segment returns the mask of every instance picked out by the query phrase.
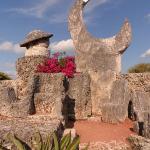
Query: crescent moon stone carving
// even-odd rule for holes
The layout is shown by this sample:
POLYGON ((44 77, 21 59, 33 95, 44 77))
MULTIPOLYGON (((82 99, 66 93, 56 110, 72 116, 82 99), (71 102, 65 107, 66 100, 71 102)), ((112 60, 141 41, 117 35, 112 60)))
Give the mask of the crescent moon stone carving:
POLYGON ((115 36, 108 38, 96 38, 94 37, 87 31, 86 26, 83 21, 83 10, 86 5, 89 1, 87 0, 76 0, 75 3, 70 11, 68 19, 68 27, 75 47, 76 55, 75 61, 76 61, 77 72, 86 72, 90 75, 91 79, 91 88, 92 110, 94 114, 94 112, 100 114, 101 112, 100 108, 103 102, 108 100, 110 96, 110 91, 112 84, 116 79, 116 75, 120 73, 121 71, 121 56, 129 46, 131 42, 132 36, 131 26, 128 20, 126 19, 120 31, 115 36))

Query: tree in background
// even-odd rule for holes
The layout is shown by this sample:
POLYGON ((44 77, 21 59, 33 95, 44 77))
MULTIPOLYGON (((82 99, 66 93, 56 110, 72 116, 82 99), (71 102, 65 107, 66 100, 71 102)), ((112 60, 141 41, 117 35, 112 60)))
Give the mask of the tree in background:
POLYGON ((150 63, 140 63, 142 64, 138 64, 130 68, 129 67, 128 73, 139 73, 150 72, 150 63))
POLYGON ((0 80, 11 80, 11 78, 6 74, 2 72, 0 72, 0 80))

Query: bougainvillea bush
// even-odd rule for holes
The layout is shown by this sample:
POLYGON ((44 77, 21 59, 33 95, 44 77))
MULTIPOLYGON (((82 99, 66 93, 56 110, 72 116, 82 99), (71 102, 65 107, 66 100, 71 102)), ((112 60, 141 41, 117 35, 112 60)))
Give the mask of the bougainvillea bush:
POLYGON ((56 53, 54 53, 48 60, 47 58, 43 64, 39 64, 37 67, 37 72, 48 73, 63 73, 66 77, 71 78, 73 77, 76 70, 75 62, 75 58, 72 56, 65 56, 65 54, 63 51, 62 53, 58 52, 56 53))

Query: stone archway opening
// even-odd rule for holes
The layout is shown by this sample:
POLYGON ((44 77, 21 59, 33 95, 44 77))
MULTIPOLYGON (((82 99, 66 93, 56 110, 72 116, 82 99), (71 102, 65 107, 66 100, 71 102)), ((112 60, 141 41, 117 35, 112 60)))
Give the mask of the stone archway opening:
POLYGON ((71 99, 68 95, 66 95, 63 105, 63 114, 65 122, 65 127, 68 128, 73 128, 74 126, 75 120, 76 122, 75 113, 75 99, 71 99))
POLYGON ((130 120, 134 120, 135 118, 134 114, 135 115, 134 113, 133 102, 130 100, 128 104, 128 117, 130 120))
MULTIPOLYGON (((74 126, 75 120, 76 122, 75 111, 75 99, 72 98, 67 94, 66 95, 63 102, 62 112, 64 119, 65 123, 65 127, 68 128, 73 128, 74 126)), ((66 93, 68 92, 69 88, 69 83, 67 79, 65 77, 64 81, 63 86, 64 84, 65 92, 66 93)))

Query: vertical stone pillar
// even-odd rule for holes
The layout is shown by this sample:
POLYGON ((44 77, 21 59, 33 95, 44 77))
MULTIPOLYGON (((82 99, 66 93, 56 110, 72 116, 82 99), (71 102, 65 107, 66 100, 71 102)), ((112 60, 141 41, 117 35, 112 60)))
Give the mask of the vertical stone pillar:
POLYGON ((26 48, 25 57, 19 58, 16 63, 17 78, 16 81, 16 91, 17 103, 14 104, 14 109, 25 109, 23 114, 23 110, 21 115, 30 114, 31 114, 35 113, 34 102, 34 93, 36 89, 36 80, 35 76, 37 68, 38 65, 44 63, 47 58, 48 58, 49 54, 49 49, 48 51, 49 43, 49 38, 53 36, 52 34, 48 33, 38 30, 34 30, 27 35, 25 39, 20 45, 21 47, 25 47, 26 48), (25 105, 24 107, 22 106, 25 105))
POLYGON ((68 79, 69 84, 69 88, 67 92, 66 103, 68 103, 70 108, 68 108, 69 112, 68 110, 69 115, 73 115, 69 117, 74 117, 71 119, 86 119, 92 115, 92 105, 91 98, 90 81, 90 76, 86 73, 78 73, 80 74, 75 74, 74 78, 68 79))

